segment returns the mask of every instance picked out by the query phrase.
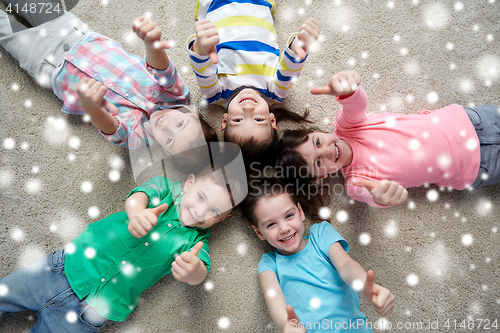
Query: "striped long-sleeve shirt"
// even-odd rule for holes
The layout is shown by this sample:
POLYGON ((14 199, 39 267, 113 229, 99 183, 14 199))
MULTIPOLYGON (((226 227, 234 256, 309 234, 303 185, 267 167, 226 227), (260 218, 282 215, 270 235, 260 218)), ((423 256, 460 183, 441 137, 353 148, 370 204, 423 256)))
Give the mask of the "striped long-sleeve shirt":
POLYGON ((281 102, 288 94, 289 90, 299 75, 304 63, 305 59, 300 59, 289 47, 297 34, 293 34, 289 39, 285 50, 281 57, 272 15, 275 9, 274 0, 199 0, 196 8, 196 17, 201 20, 208 17, 218 30, 220 41, 217 46, 218 64, 213 64, 208 56, 195 53, 192 48, 197 35, 193 35, 188 38, 187 44, 191 65, 204 98, 210 103, 215 103, 223 105, 225 100, 229 98, 235 89, 242 86, 252 86, 258 89, 272 102, 281 102))

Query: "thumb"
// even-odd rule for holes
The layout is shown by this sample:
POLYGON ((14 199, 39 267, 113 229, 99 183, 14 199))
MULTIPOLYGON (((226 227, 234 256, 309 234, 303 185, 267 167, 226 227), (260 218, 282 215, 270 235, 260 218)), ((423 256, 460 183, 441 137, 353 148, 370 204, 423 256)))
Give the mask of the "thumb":
POLYGON ((287 305, 286 309, 288 318, 288 321, 290 321, 294 319, 298 322, 299 322, 299 319, 292 306, 293 305, 287 305))
POLYGON ((201 250, 203 246, 203 242, 202 241, 198 241, 200 242, 197 242, 190 252, 192 254, 195 256, 199 256, 198 255, 201 250))
POLYGON ((354 178, 352 182, 352 184, 356 186, 360 186, 364 187, 370 191, 371 192, 377 188, 380 182, 372 181, 360 178, 354 178))
POLYGON ((323 87, 316 87, 311 89, 311 94, 319 95, 322 94, 331 94, 332 90, 330 86, 325 86, 323 87))
POLYGON ((212 62, 212 63, 216 64, 218 63, 218 59, 217 50, 215 46, 209 53, 209 56, 212 62))
POLYGON ((104 99, 102 107, 103 107, 113 114, 116 115, 120 114, 118 109, 114 104, 104 99))
POLYGON ((154 214, 158 217, 168 208, 168 203, 167 205, 166 203, 159 206, 152 209, 151 209, 154 214))
POLYGON ((366 297, 371 301, 372 299, 372 294, 373 296, 375 292, 374 287, 374 277, 375 275, 373 270, 369 270, 367 273, 366 279, 363 290, 366 297))

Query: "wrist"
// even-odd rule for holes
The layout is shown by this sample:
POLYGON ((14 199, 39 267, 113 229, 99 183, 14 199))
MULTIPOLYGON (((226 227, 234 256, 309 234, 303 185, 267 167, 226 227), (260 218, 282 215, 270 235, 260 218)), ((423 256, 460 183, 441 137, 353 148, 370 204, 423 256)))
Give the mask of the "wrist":
POLYGON ((206 54, 198 43, 199 39, 197 38, 194 42, 192 46, 192 51, 198 54, 199 55, 206 55, 206 54))

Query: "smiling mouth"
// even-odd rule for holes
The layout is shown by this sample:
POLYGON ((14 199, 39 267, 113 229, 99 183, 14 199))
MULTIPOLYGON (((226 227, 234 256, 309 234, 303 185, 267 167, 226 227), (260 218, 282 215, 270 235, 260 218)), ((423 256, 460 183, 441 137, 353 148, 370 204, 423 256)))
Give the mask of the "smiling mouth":
POLYGON ((294 239, 294 238, 296 234, 297 233, 293 233, 293 234, 285 238, 279 240, 282 242, 287 243, 294 239))
POLYGON ((339 150, 336 144, 334 143, 335 150, 336 154, 335 161, 336 163, 339 157, 339 150))
POLYGON ((162 115, 158 117, 155 122, 155 127, 157 127, 161 120, 164 116, 165 115, 162 115))
POLYGON ((251 98, 246 98, 242 99, 239 103, 240 104, 244 102, 252 102, 257 104, 257 101, 251 98))
POLYGON ((200 222, 193 216, 193 215, 190 210, 191 209, 187 209, 187 211, 189 215, 189 216, 193 223, 191 224, 196 224, 200 222))

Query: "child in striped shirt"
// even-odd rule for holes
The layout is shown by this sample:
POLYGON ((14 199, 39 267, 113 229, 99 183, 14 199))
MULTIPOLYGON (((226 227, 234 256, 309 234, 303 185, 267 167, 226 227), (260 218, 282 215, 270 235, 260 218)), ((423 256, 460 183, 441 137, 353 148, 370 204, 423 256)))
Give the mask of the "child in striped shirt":
POLYGON ((222 118, 221 129, 225 131, 225 140, 236 143, 241 147, 244 154, 247 150, 245 146, 257 147, 261 151, 273 146, 277 143, 276 122, 285 118, 297 121, 305 121, 302 117, 282 109, 279 116, 269 112, 269 106, 275 102, 281 102, 288 94, 290 88, 298 77, 303 66, 310 46, 318 37, 320 29, 318 22, 312 18, 305 21, 300 30, 289 38, 285 50, 281 56, 277 41, 277 37, 272 16, 275 10, 274 0, 198 0, 196 8, 196 16, 199 20, 195 25, 196 34, 189 37, 187 44, 191 65, 206 102, 220 104, 228 110, 222 118))

